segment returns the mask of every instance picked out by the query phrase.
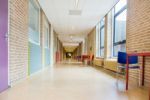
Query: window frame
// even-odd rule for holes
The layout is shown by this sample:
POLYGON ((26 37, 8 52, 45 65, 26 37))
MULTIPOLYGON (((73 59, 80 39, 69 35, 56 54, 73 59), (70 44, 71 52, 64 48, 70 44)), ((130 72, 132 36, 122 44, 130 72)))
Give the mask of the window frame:
POLYGON ((100 56, 100 23, 99 21, 96 27, 96 58, 99 58, 100 56))
MULTIPOLYGON (((38 8, 38 15, 39 13, 38 19, 39 23, 38 21, 38 31, 39 37, 38 42, 33 41, 29 36, 29 41, 35 44, 40 45, 41 45, 41 31, 40 33, 41 29, 40 25, 41 23, 41 9, 39 4, 34 0, 30 0, 28 1, 36 7, 37 10, 38 8)), ((27 26, 29 27, 29 33, 30 35, 30 30, 32 31, 36 31, 34 30, 29 26, 31 25, 27 26)))
POLYGON ((45 48, 50 48, 50 27, 49 26, 48 20, 45 21, 45 27, 44 28, 45 28, 46 32, 44 31, 44 39, 45 41, 44 41, 44 46, 45 48), (47 39, 46 38, 45 35, 47 35, 47 39), (47 42, 47 45, 45 43, 47 42), (48 40, 46 41, 46 40, 48 40), (46 40, 45 39, 46 39, 46 40))
POLYGON ((104 16, 99 23, 100 23, 99 26, 99 56, 100 58, 104 58, 104 53, 103 56, 101 52, 105 47, 105 16, 104 16), (101 43, 102 39, 102 31, 104 28, 104 37, 103 41, 104 39, 103 43, 104 41, 104 46, 102 46, 102 41, 101 43))
MULTIPOLYGON (((100 42, 99 40, 100 44, 100 52, 99 50, 100 54, 99 52, 101 58, 102 57, 105 57, 101 55, 103 54, 101 52, 103 48, 104 50, 104 47, 106 46, 102 46, 102 31, 104 28, 104 45, 105 45, 105 23, 104 24, 104 25, 101 26, 100 24, 100 42)), ((104 21, 105 22, 105 19, 104 21)))
POLYGON ((111 56, 116 57, 118 56, 115 56, 114 51, 114 47, 118 45, 126 44, 126 39, 121 41, 115 42, 115 31, 116 33, 115 27, 116 23, 115 19, 122 13, 127 9, 127 5, 123 6, 120 10, 118 10, 117 14, 115 11, 115 6, 114 9, 114 14, 113 21, 114 19, 113 24, 113 51, 112 49, 113 53, 112 51, 113 55, 111 56))

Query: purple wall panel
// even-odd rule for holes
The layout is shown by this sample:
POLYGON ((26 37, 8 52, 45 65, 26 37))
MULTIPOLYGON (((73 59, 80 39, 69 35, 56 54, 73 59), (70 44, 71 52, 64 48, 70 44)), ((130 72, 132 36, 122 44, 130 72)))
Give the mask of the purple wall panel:
POLYGON ((8 88, 8 42, 6 38, 5 39, 6 34, 8 31, 8 0, 0 0, 0 92, 1 92, 8 88))

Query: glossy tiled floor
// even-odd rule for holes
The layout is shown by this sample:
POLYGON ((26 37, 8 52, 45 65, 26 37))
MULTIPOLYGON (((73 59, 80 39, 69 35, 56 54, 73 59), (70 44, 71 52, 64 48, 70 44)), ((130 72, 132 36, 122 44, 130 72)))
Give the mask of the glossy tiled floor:
POLYGON ((53 68, 43 71, 32 76, 27 80, 18 84, 12 88, 0 94, 0 100, 148 100, 148 93, 147 91, 140 88, 130 90, 126 92, 121 91, 116 88, 116 80, 114 77, 102 70, 96 69, 92 67, 86 66, 84 66, 79 63, 63 63, 65 64, 60 64, 56 66, 53 68))

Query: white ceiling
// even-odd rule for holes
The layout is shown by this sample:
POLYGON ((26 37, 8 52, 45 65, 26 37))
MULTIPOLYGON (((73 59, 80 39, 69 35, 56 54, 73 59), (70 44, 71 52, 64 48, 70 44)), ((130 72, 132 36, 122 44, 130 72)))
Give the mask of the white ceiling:
POLYGON ((105 14, 120 0, 79 0, 79 1, 78 4, 79 5, 76 5, 76 1, 78 1, 78 0, 38 0, 41 6, 44 11, 50 22, 54 28, 54 29, 58 35, 59 39, 64 43, 69 42, 67 43, 73 42, 77 43, 81 42, 86 35, 93 29, 100 19, 102 19, 105 14), (69 10, 80 10, 82 11, 81 15, 69 15, 69 10))

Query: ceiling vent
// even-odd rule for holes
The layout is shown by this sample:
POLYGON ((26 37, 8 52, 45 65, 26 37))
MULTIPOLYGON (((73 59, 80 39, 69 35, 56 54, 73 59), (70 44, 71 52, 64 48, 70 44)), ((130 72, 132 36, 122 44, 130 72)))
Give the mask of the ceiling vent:
POLYGON ((80 10, 69 10, 69 15, 81 15, 82 13, 82 11, 80 10))

